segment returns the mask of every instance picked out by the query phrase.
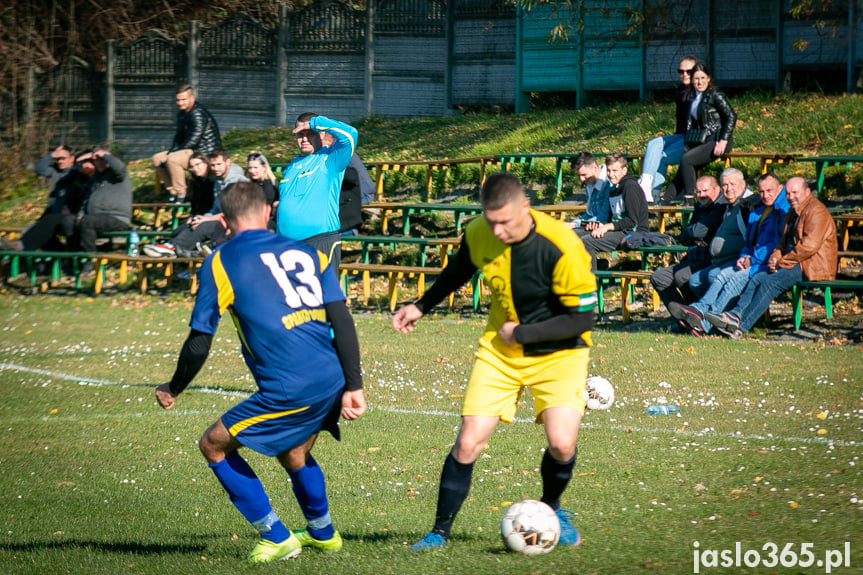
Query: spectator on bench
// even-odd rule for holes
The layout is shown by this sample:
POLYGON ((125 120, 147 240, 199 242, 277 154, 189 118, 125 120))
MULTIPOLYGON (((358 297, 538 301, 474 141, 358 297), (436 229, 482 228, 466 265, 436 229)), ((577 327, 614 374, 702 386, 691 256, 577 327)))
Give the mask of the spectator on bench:
MULTIPOLYGON (((106 146, 101 145, 94 148, 93 152, 82 155, 78 159, 83 165, 92 164, 94 170, 86 185, 86 198, 80 212, 75 218, 75 239, 83 251, 94 252, 97 248, 96 243, 97 235, 102 232, 128 229, 131 223, 132 207, 132 190, 131 179, 124 163, 116 156, 112 154, 106 146)), ((89 172, 89 168, 85 168, 85 173, 89 172)))
POLYGON ((726 168, 720 176, 720 184, 724 198, 727 203, 720 225, 709 245, 710 265, 695 272, 690 276, 689 287, 697 300, 707 292, 711 283, 724 268, 734 265, 745 242, 745 234, 749 213, 759 199, 747 188, 745 178, 742 172, 735 168, 726 168))
POLYGON ((690 195, 694 193, 697 171, 731 150, 733 145, 732 135, 736 120, 736 114, 724 94, 715 87, 706 66, 699 62, 693 67, 692 84, 695 91, 691 105, 684 141, 684 152, 676 175, 661 197, 663 205, 675 201, 681 193, 690 195))
POLYGON ((585 215, 570 223, 580 237, 584 237, 600 225, 611 221, 611 210, 609 200, 609 196, 611 185, 608 179, 606 164, 598 165, 594 156, 588 152, 581 152, 572 163, 572 168, 577 174, 581 182, 585 185, 586 205, 585 215))
POLYGON ((246 169, 248 174, 249 180, 261 187, 265 194, 267 201, 272 207, 268 229, 275 231, 276 220, 275 217, 278 201, 277 184, 276 177, 267 159, 262 153, 253 151, 247 157, 247 165, 246 169))
MULTIPOLYGON (((66 216, 78 212, 84 199, 86 183, 89 177, 80 170, 80 166, 76 162, 75 157, 65 146, 58 146, 53 152, 40 160, 33 169, 36 173, 49 179, 49 193, 45 209, 38 219, 21 230, 21 239, 12 241, 0 237, 0 249, 17 251, 24 250, 29 251, 43 249, 61 250, 66 248, 57 236, 65 234, 63 226, 66 216)), ((74 230, 74 226, 68 229, 70 235, 74 230)))
POLYGON ((146 245, 142 248, 145 255, 152 257, 195 257, 208 254, 215 247, 227 241, 228 231, 221 216, 221 207, 219 199, 221 193, 233 183, 248 181, 239 165, 231 162, 226 151, 220 148, 210 155, 210 168, 215 179, 213 194, 213 205, 207 213, 194 216, 173 231, 170 240, 166 242, 146 245))
POLYGON ((609 251, 620 249, 627 236, 634 232, 648 232, 648 207, 641 188, 635 178, 628 174, 626 157, 617 151, 606 156, 607 175, 612 185, 609 197, 611 221, 597 226, 581 239, 591 257, 592 271, 596 269, 596 253, 600 251, 609 251))
POLYGON ((188 84, 183 84, 176 89, 176 104, 178 108, 176 132, 169 150, 155 154, 152 159, 153 165, 159 178, 165 185, 170 195, 167 201, 179 203, 186 201, 186 176, 185 171, 189 166, 189 161, 193 153, 198 152, 208 155, 221 146, 220 132, 216 121, 206 108, 196 102, 192 87, 188 84))
POLYGON ((642 171, 639 181, 646 199, 649 203, 654 201, 654 197, 658 198, 660 190, 665 182, 666 171, 668 166, 679 164, 684 152, 684 137, 690 112, 690 107, 694 91, 691 82, 693 69, 698 61, 695 55, 687 55, 679 61, 677 72, 680 78, 680 82, 675 91, 676 130, 674 134, 656 137, 650 140, 647 144, 642 165, 642 171))
POLYGON ((212 209, 214 194, 215 179, 210 169, 209 158, 200 152, 196 152, 189 158, 189 169, 190 177, 187 190, 187 197, 192 196, 190 198, 190 213, 192 216, 205 214, 212 209))
POLYGON ((722 333, 736 339, 751 329, 775 298, 802 280, 815 281, 832 280, 836 278, 838 243, 834 220, 824 204, 812 195, 809 185, 803 177, 793 177, 786 182, 785 188, 790 207, 784 222, 782 234, 767 262, 767 270, 755 274, 750 280, 734 308, 727 312, 706 315, 706 319, 722 333))
POLYGON ((689 287, 688 281, 692 273, 709 266, 711 262, 709 250, 709 245, 720 225, 727 203, 721 193, 721 189, 715 177, 706 175, 699 178, 696 183, 696 196, 697 200, 691 220, 683 229, 678 239, 679 244, 689 246, 686 253, 679 262, 656 270, 650 275, 650 282, 667 309, 671 303, 688 303, 698 299, 689 287))
POLYGON ((745 243, 734 265, 724 268, 711 283, 707 292, 696 302, 690 305, 675 303, 668 305, 669 313, 694 335, 701 336, 711 331, 712 325, 704 319, 706 313, 720 314, 732 305, 745 288, 751 277, 758 273, 767 269, 767 261, 779 239, 784 220, 789 208, 784 189, 776 176, 770 173, 761 176, 758 181, 760 201, 749 214, 745 236, 745 243))

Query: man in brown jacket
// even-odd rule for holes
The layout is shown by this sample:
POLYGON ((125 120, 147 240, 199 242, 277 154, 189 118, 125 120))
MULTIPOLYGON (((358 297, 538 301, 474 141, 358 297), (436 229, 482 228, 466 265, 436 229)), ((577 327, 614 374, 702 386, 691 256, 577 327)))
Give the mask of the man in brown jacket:
POLYGON ((772 300, 805 278, 810 281, 831 280, 836 277, 838 245, 835 224, 826 207, 813 195, 804 177, 793 177, 786 182, 786 195, 791 207, 785 219, 781 239, 768 260, 768 271, 755 274, 750 280, 734 308, 727 312, 716 315, 708 313, 705 318, 721 332, 735 339, 749 330, 768 308, 772 300))

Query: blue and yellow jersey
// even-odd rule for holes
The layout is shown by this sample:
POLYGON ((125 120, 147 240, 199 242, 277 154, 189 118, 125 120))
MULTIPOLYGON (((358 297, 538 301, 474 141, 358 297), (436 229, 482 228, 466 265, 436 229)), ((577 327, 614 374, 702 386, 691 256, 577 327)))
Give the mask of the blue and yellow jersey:
POLYGON ((277 233, 288 238, 301 241, 316 235, 340 231, 339 210, 339 197, 344 173, 356 148, 357 131, 347 124, 319 116, 310 119, 310 127, 317 131, 326 131, 334 137, 334 143, 307 156, 297 156, 286 168, 279 186, 279 203, 277 211, 277 233))
POLYGON ((345 299, 336 276, 325 256, 307 245, 284 238, 265 230, 253 230, 239 233, 235 238, 219 247, 204 263, 201 271, 200 286, 190 324, 191 329, 214 335, 220 318, 226 310, 231 313, 242 345, 243 356, 258 385, 261 397, 270 399, 281 409, 306 406, 331 395, 344 387, 344 374, 331 339, 331 329, 324 306, 328 303, 345 299))
MULTIPOLYGON (((514 349, 500 344, 497 333, 504 321, 512 321, 522 324, 538 323, 559 315, 576 311, 592 311, 596 303, 596 281, 590 270, 590 257, 575 233, 563 223, 539 212, 530 211, 536 225, 525 240, 513 245, 505 244, 495 237, 484 217, 475 218, 466 226, 465 239, 473 265, 480 270, 492 294, 492 301, 486 329, 479 344, 499 354, 511 357, 514 349)), ((539 342, 520 347, 515 351, 532 356, 546 354, 559 350, 591 346, 591 332, 586 332, 574 338, 539 342)))

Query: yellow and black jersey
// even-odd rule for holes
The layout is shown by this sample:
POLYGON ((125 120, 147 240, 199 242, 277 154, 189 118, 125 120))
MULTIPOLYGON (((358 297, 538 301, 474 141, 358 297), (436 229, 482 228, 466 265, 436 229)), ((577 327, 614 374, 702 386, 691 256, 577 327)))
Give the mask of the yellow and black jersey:
POLYGON ((426 311, 471 277, 476 270, 480 271, 492 294, 492 301, 488 323, 480 344, 508 357, 516 353, 526 356, 544 355, 555 351, 591 346, 590 330, 596 299, 596 283, 590 268, 590 258, 576 234, 566 224, 531 209, 534 225, 528 236, 518 244, 508 245, 497 239, 484 218, 476 218, 467 225, 464 238, 458 254, 431 288, 417 304, 421 310, 426 311), (515 335, 522 345, 519 351, 501 344, 496 333, 505 321, 513 321, 520 324, 515 335), (571 318, 578 318, 582 327, 573 334, 571 318), (518 330, 524 331, 524 338, 519 337, 518 330))

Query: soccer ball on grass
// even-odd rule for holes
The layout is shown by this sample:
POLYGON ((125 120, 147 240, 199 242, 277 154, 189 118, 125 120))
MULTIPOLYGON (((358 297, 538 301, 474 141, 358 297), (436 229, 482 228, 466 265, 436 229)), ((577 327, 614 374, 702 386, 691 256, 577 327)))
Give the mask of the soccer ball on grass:
POLYGON ((592 376, 587 378, 586 382, 585 395, 587 408, 591 410, 602 410, 607 409, 614 403, 614 389, 611 383, 606 379, 600 376, 592 376))
POLYGON ((548 553, 555 547, 558 542, 560 534, 560 525, 558 517, 552 508, 545 503, 535 500, 525 500, 514 503, 507 509, 501 521, 500 530, 502 538, 506 546, 512 551, 528 555, 536 555, 548 553))

